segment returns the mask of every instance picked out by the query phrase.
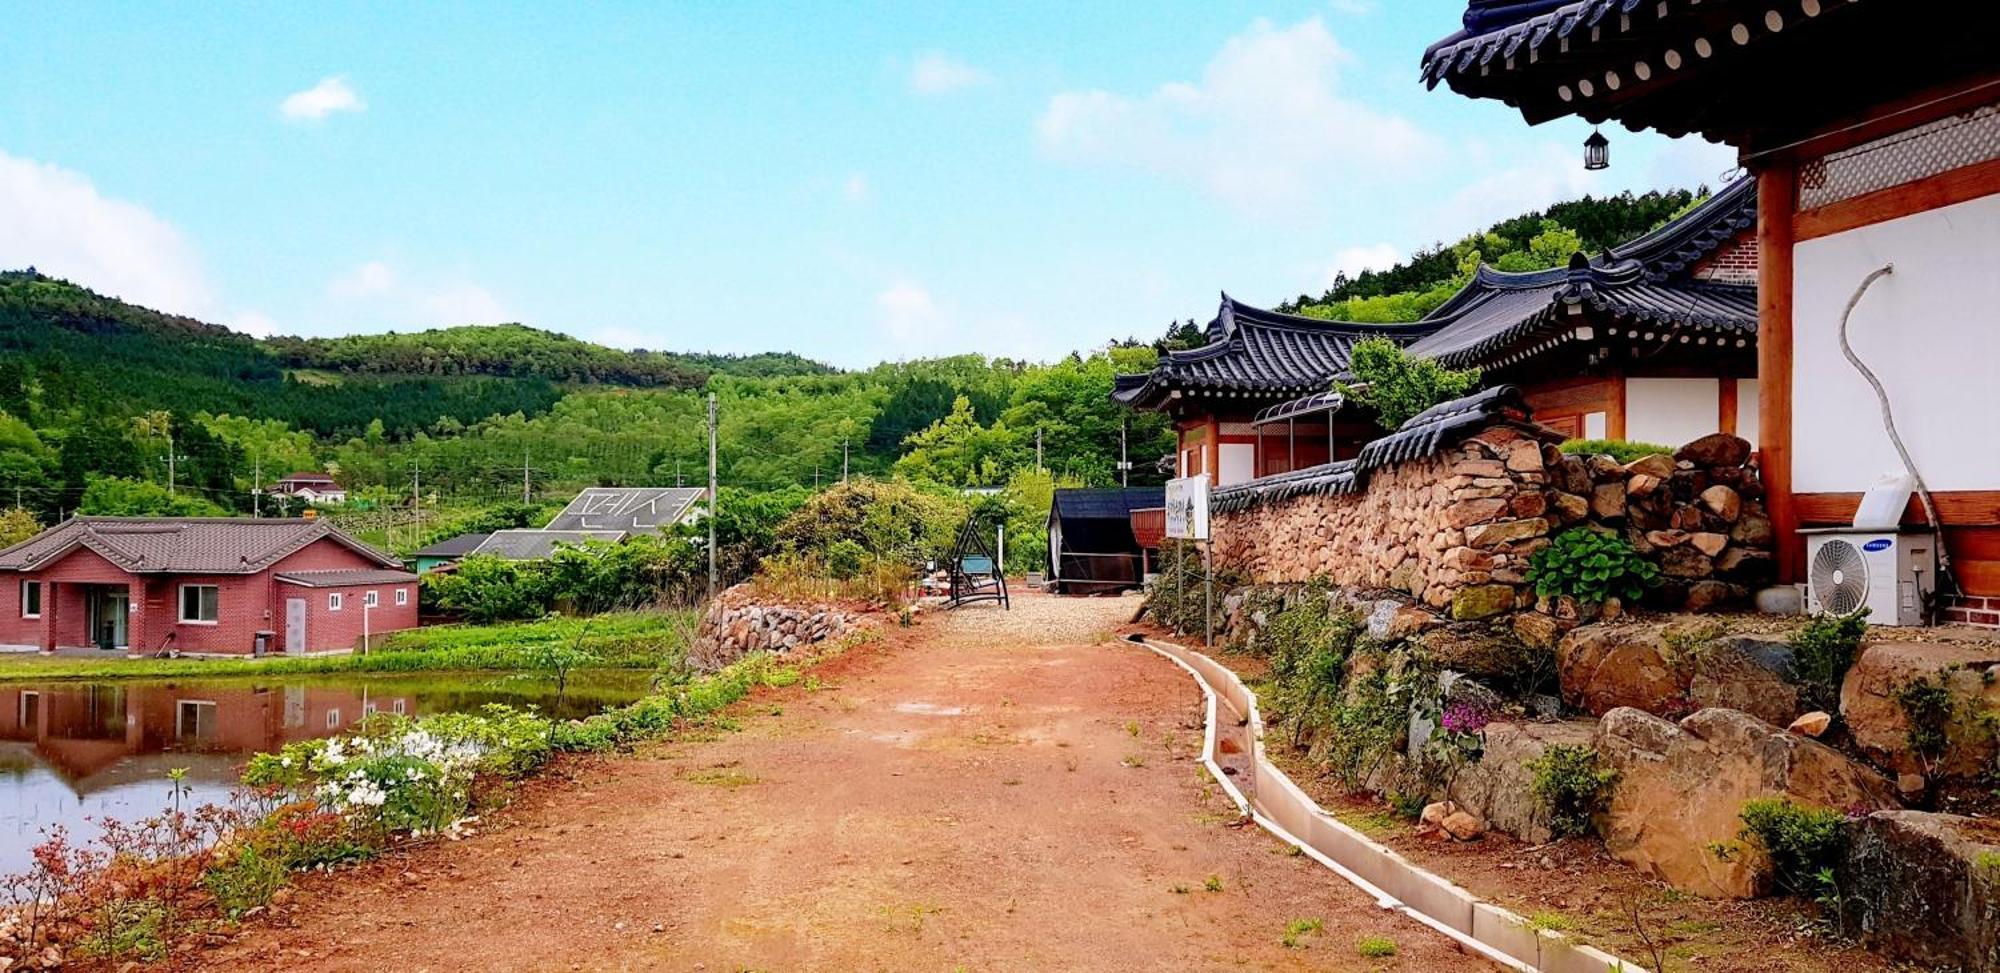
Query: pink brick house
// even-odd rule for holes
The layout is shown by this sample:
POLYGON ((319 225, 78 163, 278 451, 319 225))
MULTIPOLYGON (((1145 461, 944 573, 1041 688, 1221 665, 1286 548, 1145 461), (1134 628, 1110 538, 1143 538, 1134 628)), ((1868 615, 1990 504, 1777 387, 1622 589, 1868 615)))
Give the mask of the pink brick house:
POLYGON ((360 646, 365 632, 371 636, 417 626, 417 578, 392 558, 349 537, 320 519, 77 517, 0 553, 0 645, 18 651, 96 648, 149 656, 165 651, 197 655, 250 655, 261 640, 267 652, 292 654, 343 652, 360 646))

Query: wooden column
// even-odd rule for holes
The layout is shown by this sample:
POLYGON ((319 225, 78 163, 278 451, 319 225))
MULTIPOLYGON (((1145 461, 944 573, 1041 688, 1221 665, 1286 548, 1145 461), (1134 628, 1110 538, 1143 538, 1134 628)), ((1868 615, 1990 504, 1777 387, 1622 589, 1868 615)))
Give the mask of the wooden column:
POLYGON ((1627 435, 1627 417, 1626 380, 1624 376, 1618 375, 1610 377, 1606 405, 1606 437, 1611 440, 1624 440, 1627 435))
POLYGON ((1759 447, 1767 508, 1775 533, 1779 582, 1796 582, 1802 579, 1803 541, 1796 533, 1799 522, 1792 486, 1792 378, 1793 341, 1792 314, 1795 227, 1796 175, 1795 163, 1788 159, 1772 161, 1758 172, 1758 293, 1759 447))
POLYGON ((1726 434, 1738 435, 1737 418, 1739 406, 1739 392, 1738 379, 1731 377, 1719 379, 1718 415, 1718 431, 1726 434))
POLYGON ((1219 423, 1217 418, 1212 412, 1207 420, 1205 449, 1206 453, 1205 466, 1212 487, 1219 486, 1219 423))

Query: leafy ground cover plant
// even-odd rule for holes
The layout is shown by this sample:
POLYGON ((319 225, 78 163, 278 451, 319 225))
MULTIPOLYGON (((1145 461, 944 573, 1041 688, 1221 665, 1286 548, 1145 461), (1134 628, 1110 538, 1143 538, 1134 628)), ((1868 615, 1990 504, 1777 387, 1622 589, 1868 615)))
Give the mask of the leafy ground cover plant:
POLYGON ((1628 601, 1637 600, 1659 578, 1659 568, 1639 554, 1625 538, 1613 533, 1586 527, 1577 527, 1558 535, 1552 543, 1532 555, 1527 576, 1539 596, 1549 598, 1567 596, 1587 604, 1600 604, 1613 596, 1628 601))

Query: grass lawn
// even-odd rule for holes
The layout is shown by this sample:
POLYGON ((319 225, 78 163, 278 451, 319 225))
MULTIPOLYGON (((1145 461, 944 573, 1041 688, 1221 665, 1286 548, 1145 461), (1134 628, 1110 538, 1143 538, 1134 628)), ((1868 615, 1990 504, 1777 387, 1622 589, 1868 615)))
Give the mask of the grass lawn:
POLYGON ((29 654, 0 656, 0 681, 94 680, 161 677, 436 671, 500 671, 536 668, 532 655, 537 648, 574 645, 582 634, 581 648, 597 657, 589 668, 652 669, 680 658, 697 621, 692 611, 611 613, 586 619, 563 618, 490 625, 442 625, 409 630, 383 637, 371 653, 303 658, 275 657, 263 659, 150 659, 50 657, 29 654))

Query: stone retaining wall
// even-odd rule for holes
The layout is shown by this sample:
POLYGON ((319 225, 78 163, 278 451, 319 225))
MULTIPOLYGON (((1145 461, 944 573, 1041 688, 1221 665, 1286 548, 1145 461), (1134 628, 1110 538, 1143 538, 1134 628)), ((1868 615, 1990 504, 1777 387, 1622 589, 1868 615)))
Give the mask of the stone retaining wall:
MULTIPOLYGON (((1350 492, 1306 492, 1215 512, 1213 529, 1215 561, 1255 584, 1300 583, 1319 576, 1341 586, 1395 590, 1459 620, 1487 618, 1538 604, 1526 580, 1529 558, 1563 530, 1586 522, 1616 530, 1661 567, 1658 607, 1698 611, 1741 602, 1769 576, 1773 538, 1747 442, 1720 434, 1692 442, 1672 456, 1653 455, 1622 465, 1609 457, 1563 456, 1540 426, 1499 420, 1438 452, 1373 469, 1360 489, 1350 492)), ((1541 606, 1559 615, 1565 606, 1541 606)))
POLYGON ((852 632, 866 625, 865 613, 828 603, 794 604, 766 600, 750 582, 727 589, 712 603, 701 619, 695 644, 689 648, 689 663, 705 671, 717 670, 742 657, 760 651, 782 656, 852 632))

